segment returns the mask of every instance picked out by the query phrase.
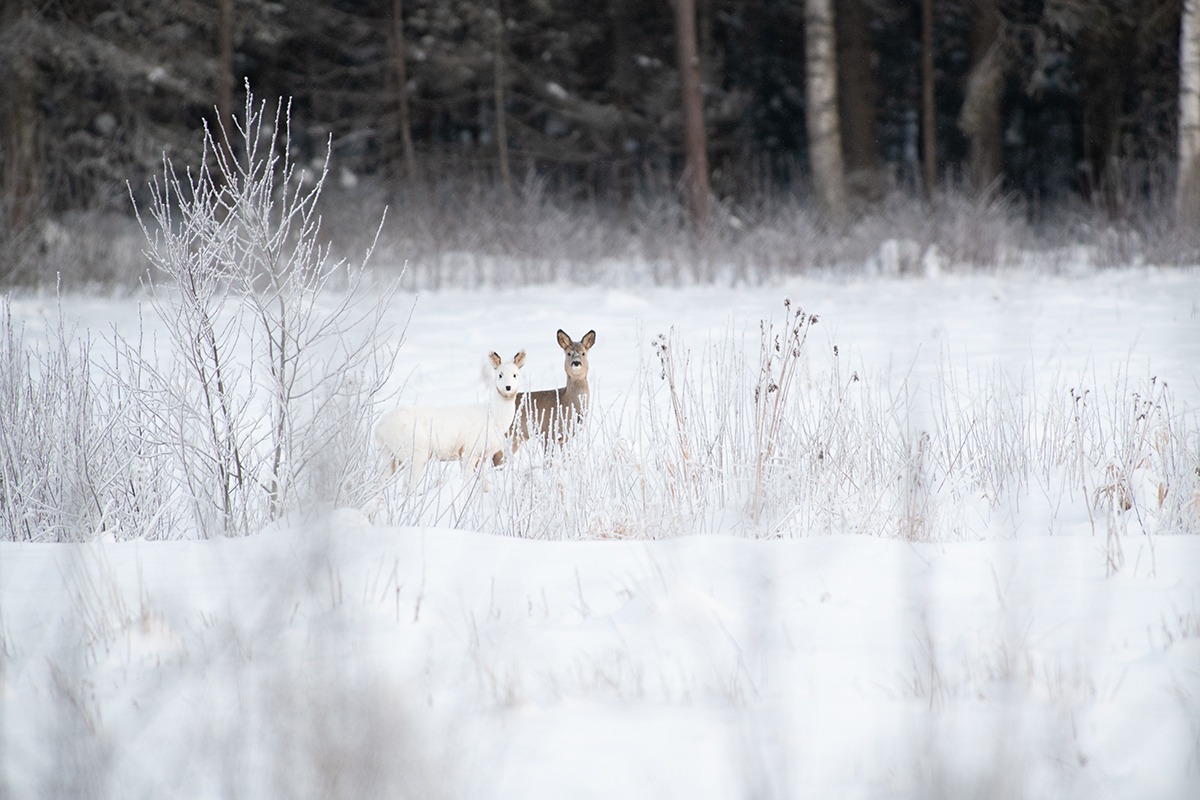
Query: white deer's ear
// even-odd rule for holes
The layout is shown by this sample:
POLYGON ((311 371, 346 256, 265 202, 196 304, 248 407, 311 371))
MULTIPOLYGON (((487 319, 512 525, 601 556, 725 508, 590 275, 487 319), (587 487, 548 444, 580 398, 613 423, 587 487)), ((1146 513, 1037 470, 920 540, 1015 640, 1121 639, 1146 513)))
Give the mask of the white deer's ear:
POLYGON ((595 343, 596 335, 595 330, 591 330, 581 339, 581 343, 584 347, 586 349, 590 350, 595 343))
POLYGON ((557 332, 557 341, 561 348, 565 350, 569 349, 572 343, 571 337, 560 328, 557 332))
POLYGON ((502 361, 501 357, 494 351, 490 353, 489 358, 494 369, 499 367, 501 365, 502 361))
POLYGON ((517 353, 512 362, 519 368, 523 367, 526 357, 526 351, 523 349, 517 353))

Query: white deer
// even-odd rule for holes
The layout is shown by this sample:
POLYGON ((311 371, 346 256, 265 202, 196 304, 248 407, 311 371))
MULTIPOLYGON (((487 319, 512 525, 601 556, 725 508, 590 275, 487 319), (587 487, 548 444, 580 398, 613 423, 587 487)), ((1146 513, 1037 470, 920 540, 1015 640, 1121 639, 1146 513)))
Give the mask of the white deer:
POLYGON ((489 356, 496 375, 489 403, 457 407, 400 407, 385 414, 376 425, 374 433, 380 448, 380 481, 390 478, 402 463, 410 466, 407 486, 410 493, 416 488, 428 460, 461 461, 465 471, 475 471, 483 459, 490 459, 503 449, 505 437, 514 418, 521 368, 525 362, 526 352, 522 350, 508 362, 493 351, 489 356))

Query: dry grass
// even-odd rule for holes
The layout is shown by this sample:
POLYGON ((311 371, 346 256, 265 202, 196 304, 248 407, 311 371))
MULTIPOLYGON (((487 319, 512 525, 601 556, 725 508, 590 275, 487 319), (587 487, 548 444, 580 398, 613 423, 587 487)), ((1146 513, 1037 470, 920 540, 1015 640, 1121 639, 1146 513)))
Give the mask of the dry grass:
POLYGON ((491 475, 492 491, 484 495, 448 472, 430 481, 420 500, 397 504, 379 520, 407 524, 448 524, 526 538, 655 538, 710 532, 766 537, 840 533, 876 535, 923 542, 954 541, 995 535, 991 521, 1005 521, 1014 508, 1029 508, 1050 530, 1090 528, 1104 543, 1113 572, 1124 565, 1123 543, 1131 536, 1148 537, 1151 570, 1155 535, 1199 532, 1200 440, 1193 414, 1174 409, 1169 391, 1152 377, 1142 384, 1126 376, 1114 386, 1100 386, 1092 374, 1063 378, 1035 390, 1001 372, 965 377, 944 365, 941 379, 917 396, 881 374, 846 374, 837 354, 828 368, 813 366, 806 337, 813 320, 798 309, 785 306, 783 326, 763 325, 757 354, 741 352, 734 334, 693 351, 677 332, 652 339, 634 384, 610 406, 595 405, 583 430, 564 447, 524 445, 504 469, 491 475))

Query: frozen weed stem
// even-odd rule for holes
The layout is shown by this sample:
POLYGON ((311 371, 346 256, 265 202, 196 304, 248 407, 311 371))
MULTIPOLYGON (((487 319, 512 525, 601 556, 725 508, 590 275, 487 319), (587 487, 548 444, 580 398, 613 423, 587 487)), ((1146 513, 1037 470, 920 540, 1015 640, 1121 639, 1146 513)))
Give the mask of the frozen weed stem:
POLYGON ((803 348, 810 329, 818 320, 817 315, 807 315, 799 305, 793 311, 791 298, 784 298, 785 322, 782 334, 776 333, 772 323, 761 322, 758 377, 754 392, 755 414, 755 442, 754 487, 751 501, 753 523, 758 526, 762 516, 767 470, 772 461, 776 444, 782 434, 792 386, 803 348))

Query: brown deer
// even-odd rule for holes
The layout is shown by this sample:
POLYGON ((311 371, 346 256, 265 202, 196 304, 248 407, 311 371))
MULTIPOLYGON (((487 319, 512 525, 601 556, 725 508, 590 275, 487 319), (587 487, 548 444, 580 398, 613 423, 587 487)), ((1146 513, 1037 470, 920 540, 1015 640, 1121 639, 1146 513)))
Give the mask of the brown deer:
MULTIPOLYGON (((587 354, 595 342, 596 334, 594 330, 587 332, 578 343, 561 329, 557 333, 557 340, 565 353, 564 367, 568 382, 563 388, 522 393, 518 395, 514 420, 510 431, 514 453, 520 443, 537 435, 544 441, 552 438, 560 444, 567 439, 574 424, 580 422, 588 407, 589 389, 587 378, 589 368, 587 354)), ((503 461, 503 453, 496 453, 492 462, 497 465, 503 461)))

